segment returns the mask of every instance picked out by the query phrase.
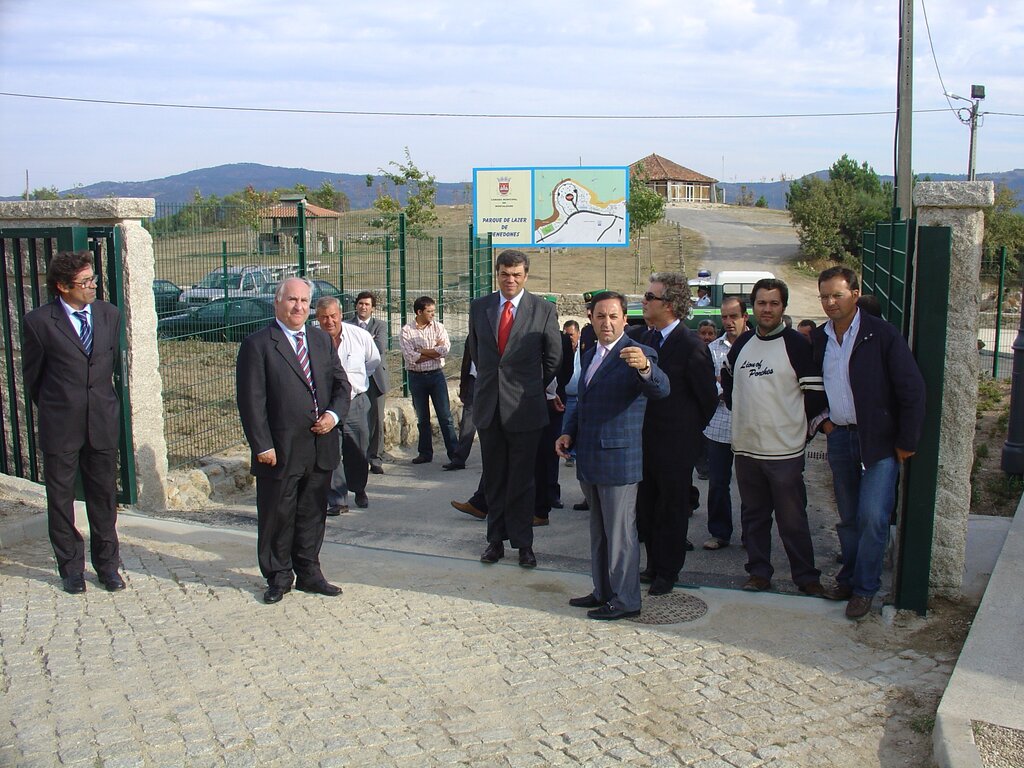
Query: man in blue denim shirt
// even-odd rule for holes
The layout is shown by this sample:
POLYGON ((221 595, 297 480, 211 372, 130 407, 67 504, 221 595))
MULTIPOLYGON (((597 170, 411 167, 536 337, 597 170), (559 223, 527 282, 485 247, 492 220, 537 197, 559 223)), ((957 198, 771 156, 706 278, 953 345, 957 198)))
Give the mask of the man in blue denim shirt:
POLYGON ((821 365, 830 409, 820 428, 827 436, 828 453, 840 521, 837 527, 844 563, 836 578, 837 586, 826 593, 830 599, 847 600, 846 617, 857 620, 868 614, 879 587, 900 465, 915 453, 923 425, 925 392, 923 380, 907 343, 893 325, 858 310, 859 282, 853 270, 836 267, 823 271, 818 280, 820 299, 829 321, 812 333, 815 361, 821 365))

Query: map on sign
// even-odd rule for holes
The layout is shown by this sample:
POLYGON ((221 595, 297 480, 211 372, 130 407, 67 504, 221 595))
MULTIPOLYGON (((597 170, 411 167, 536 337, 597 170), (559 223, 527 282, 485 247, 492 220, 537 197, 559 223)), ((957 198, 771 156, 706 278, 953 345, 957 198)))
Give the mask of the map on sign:
POLYGON ((595 245, 620 246, 628 244, 628 225, 626 208, 627 188, 627 168, 588 168, 568 167, 538 169, 534 170, 534 241, 536 245, 595 245))

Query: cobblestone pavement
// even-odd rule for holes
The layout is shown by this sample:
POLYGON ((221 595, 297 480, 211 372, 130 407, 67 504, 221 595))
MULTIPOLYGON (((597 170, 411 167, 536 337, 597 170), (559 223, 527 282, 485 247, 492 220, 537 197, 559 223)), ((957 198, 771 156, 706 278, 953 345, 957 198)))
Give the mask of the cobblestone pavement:
POLYGON ((568 765, 694 765, 702 768, 810 766, 929 765, 930 737, 913 729, 914 718, 927 717, 949 676, 954 658, 890 641, 878 615, 857 626, 842 617, 842 605, 801 597, 710 589, 686 591, 709 604, 706 616, 690 623, 659 626, 591 621, 566 601, 589 590, 587 576, 504 564, 490 567, 461 560, 327 544, 323 553, 324 572, 346 592, 334 599, 292 592, 277 606, 264 606, 252 531, 222 529, 122 515, 120 525, 128 591, 108 595, 89 574, 85 596, 60 593, 47 541, 27 543, 0 552, 0 766, 129 766, 568 765))

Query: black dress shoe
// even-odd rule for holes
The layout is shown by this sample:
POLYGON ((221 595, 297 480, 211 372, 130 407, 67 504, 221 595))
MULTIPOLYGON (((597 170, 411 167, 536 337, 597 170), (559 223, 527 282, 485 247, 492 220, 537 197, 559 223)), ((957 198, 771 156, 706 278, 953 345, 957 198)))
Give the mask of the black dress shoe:
POLYGON ((588 618, 599 620, 617 620, 632 617, 639 616, 641 612, 640 610, 629 611, 613 607, 610 603, 587 612, 588 618))
POLYGON ((112 592, 120 591, 126 589, 126 584, 117 571, 97 575, 98 579, 107 591, 112 592))
POLYGON ((355 492, 355 503, 358 507, 363 508, 368 508, 368 498, 366 492, 355 492))
POLYGON ((639 579, 642 584, 649 584, 653 583, 656 577, 655 573, 652 568, 648 568, 640 572, 639 579))
POLYGON ((504 548, 503 543, 497 542, 499 543, 490 542, 479 560, 484 563, 491 564, 496 563, 504 557, 504 548))
POLYGON ((453 461, 443 465, 443 470, 448 471, 462 470, 466 468, 465 464, 456 462, 453 461))
POLYGON ((264 603, 273 604, 281 601, 284 595, 289 589, 277 585, 269 585, 263 596, 264 603))
POLYGON ((328 507, 327 512, 326 511, 327 516, 337 516, 341 514, 349 512, 349 507, 346 505, 333 505, 328 507))
POLYGON ((590 509, 589 504, 585 499, 584 501, 573 504, 573 510, 578 511, 585 511, 590 509))
POLYGON ((372 474, 380 475, 384 475, 384 470, 382 466, 378 465, 371 465, 370 470, 372 474))
POLYGON ((428 463, 432 463, 432 457, 427 457, 422 455, 418 455, 410 462, 415 465, 428 463))
POLYGON ((76 574, 62 578, 62 588, 66 593, 73 594, 80 594, 86 592, 86 585, 83 574, 76 574))
POLYGON ((318 581, 309 583, 296 582, 296 589, 308 593, 319 594, 325 596, 337 596, 343 593, 341 588, 326 581, 326 579, 322 579, 318 581))
POLYGON ((570 606, 582 608, 595 608, 601 606, 603 603, 594 596, 592 592, 590 594, 581 597, 571 598, 569 602, 570 606))
POLYGON ((537 566, 537 561, 534 553, 531 547, 523 547, 519 549, 519 566, 526 568, 533 568, 537 566))
POLYGON ((687 537, 685 544, 685 551, 694 551, 694 545, 687 537))
POLYGON ((564 509, 564 503, 560 500, 556 500, 550 503, 553 509, 564 509))
POLYGON ((653 581, 647 593, 651 596, 658 596, 668 594, 672 592, 674 588, 674 582, 658 577, 653 581))

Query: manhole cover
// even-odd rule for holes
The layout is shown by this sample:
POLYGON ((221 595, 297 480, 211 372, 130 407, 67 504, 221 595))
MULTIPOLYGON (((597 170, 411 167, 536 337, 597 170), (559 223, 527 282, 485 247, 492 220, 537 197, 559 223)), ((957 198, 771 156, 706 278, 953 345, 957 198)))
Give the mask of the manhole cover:
POLYGON ((706 614, 708 607, 704 601, 692 595, 677 591, 665 595, 652 597, 646 595, 643 600, 641 614, 628 620, 642 624, 659 625, 689 622, 700 618, 706 614))

